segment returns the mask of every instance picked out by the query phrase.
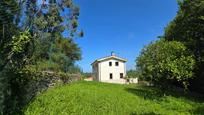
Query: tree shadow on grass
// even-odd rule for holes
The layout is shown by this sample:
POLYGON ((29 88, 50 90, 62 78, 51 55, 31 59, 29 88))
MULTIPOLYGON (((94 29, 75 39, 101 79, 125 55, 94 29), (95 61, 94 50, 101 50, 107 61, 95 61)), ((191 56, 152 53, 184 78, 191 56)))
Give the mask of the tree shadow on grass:
POLYGON ((126 91, 136 95, 145 99, 153 100, 157 99, 155 100, 158 100, 162 97, 164 96, 164 92, 160 91, 159 90, 146 87, 141 87, 137 88, 127 88, 125 89, 126 91))
POLYGON ((203 115, 204 113, 204 105, 201 106, 196 108, 192 113, 198 115, 203 115))
MULTIPOLYGON (((203 97, 201 100, 201 98, 191 97, 191 95, 186 94, 182 94, 179 92, 173 92, 168 90, 164 91, 160 90, 162 89, 157 88, 144 86, 139 86, 141 87, 137 87, 127 88, 125 89, 126 91, 140 97, 145 99, 146 100, 151 100, 156 101, 158 102, 163 101, 164 98, 163 97, 167 96, 171 96, 177 98, 184 98, 193 102, 198 103, 192 106, 194 106, 193 110, 191 110, 191 113, 194 114, 203 115, 204 113, 204 101, 203 97)), ((146 113, 143 115, 156 115, 158 114, 152 113, 146 113)), ((131 115, 136 115, 136 113, 132 113, 131 115)))
MULTIPOLYGON (((148 112, 150 113, 145 113, 139 115, 161 115, 159 114, 157 114, 153 112, 148 112)), ((137 113, 132 113, 129 115, 138 115, 137 113)))
POLYGON ((144 86, 140 86, 138 87, 126 88, 125 90, 130 93, 134 94, 145 99, 154 100, 161 100, 162 98, 162 97, 166 96, 170 96, 174 97, 179 98, 181 97, 189 100, 195 102, 200 103, 204 103, 204 101, 203 97, 194 97, 191 95, 187 93, 186 94, 183 92, 179 92, 173 91, 166 89, 161 89, 153 87, 144 86))

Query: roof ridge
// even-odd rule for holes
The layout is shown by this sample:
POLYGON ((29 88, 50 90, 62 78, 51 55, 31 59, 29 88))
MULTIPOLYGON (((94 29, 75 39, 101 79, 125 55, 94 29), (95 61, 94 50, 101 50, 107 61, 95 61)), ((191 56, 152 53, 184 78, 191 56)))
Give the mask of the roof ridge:
POLYGON ((91 65, 97 62, 100 62, 110 58, 115 58, 122 61, 127 62, 127 60, 126 59, 115 55, 110 55, 112 56, 107 56, 102 58, 96 59, 91 65))

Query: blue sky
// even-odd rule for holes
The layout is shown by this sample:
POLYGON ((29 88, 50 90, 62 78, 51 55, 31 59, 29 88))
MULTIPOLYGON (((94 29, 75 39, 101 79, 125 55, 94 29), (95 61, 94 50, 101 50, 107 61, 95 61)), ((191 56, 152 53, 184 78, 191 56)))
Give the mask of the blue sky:
POLYGON ((178 7, 176 0, 74 0, 80 7, 79 26, 85 31, 85 36, 82 38, 76 39, 76 41, 82 49, 82 60, 76 63, 82 68, 84 72, 91 72, 91 63, 95 60, 102 57, 110 55, 110 52, 113 51, 119 56, 127 59, 127 69, 135 69, 135 59, 139 54, 144 45, 146 45, 152 41, 158 39, 157 36, 163 35, 164 29, 171 20, 175 17, 178 7))

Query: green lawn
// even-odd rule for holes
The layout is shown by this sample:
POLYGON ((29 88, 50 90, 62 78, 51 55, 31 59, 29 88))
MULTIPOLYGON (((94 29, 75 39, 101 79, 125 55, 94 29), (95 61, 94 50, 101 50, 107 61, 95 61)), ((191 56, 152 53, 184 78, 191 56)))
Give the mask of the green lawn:
POLYGON ((37 96, 28 106, 23 112, 27 115, 68 115, 72 114, 77 115, 135 115, 139 114, 148 115, 160 114, 173 115, 177 115, 200 114, 204 114, 204 101, 198 100, 180 95, 175 93, 170 92, 166 92, 165 95, 159 90, 155 88, 150 88, 142 86, 136 85, 122 85, 110 84, 94 82, 90 82, 80 81, 81 82, 76 82, 68 85, 52 88, 45 92, 37 96))

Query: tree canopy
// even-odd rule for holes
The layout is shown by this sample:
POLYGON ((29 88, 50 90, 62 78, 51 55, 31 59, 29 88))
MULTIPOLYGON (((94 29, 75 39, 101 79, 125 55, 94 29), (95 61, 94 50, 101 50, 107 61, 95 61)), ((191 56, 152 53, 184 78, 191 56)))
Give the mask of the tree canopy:
POLYGON ((204 92, 204 84, 203 86, 204 78, 204 30, 204 0, 179 0, 179 10, 175 18, 171 21, 167 27, 166 27, 164 36, 165 40, 172 41, 179 41, 181 42, 194 54, 196 61, 195 75, 195 79, 190 81, 192 85, 192 89, 202 92, 204 92))
POLYGON ((174 41, 170 42, 166 41, 162 39, 162 40, 157 41, 151 43, 144 48, 143 48, 141 53, 139 57, 137 59, 137 70, 141 72, 143 76, 146 80, 151 81, 158 84, 165 85, 166 85, 166 82, 171 81, 175 81, 182 84, 187 90, 188 82, 188 80, 193 77, 193 72, 195 64, 195 60, 193 55, 182 43, 174 41))
POLYGON ((34 69, 38 71, 68 72, 75 66, 74 62, 81 59, 81 51, 79 47, 74 40, 79 37, 83 37, 83 31, 78 29, 78 19, 80 8, 70 0, 5 0, 1 0, 0 3, 0 114, 14 114, 21 109, 21 104, 22 98, 20 94, 25 92, 22 91, 24 85, 21 83, 25 83, 23 77, 19 77, 21 70, 25 68, 34 69))

